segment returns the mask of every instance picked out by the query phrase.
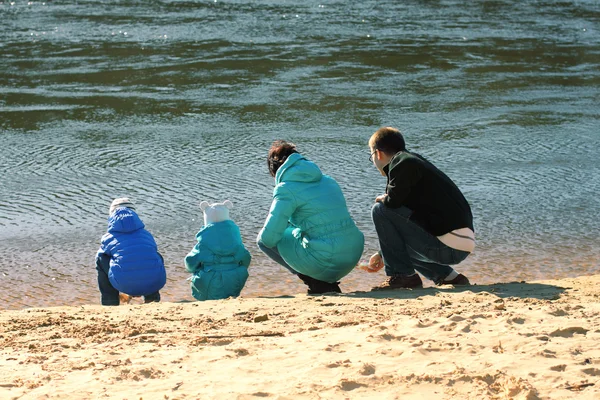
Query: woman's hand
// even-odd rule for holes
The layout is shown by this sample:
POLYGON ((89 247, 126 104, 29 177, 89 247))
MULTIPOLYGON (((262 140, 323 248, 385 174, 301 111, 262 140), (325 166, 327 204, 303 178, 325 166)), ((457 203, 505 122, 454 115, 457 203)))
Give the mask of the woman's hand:
POLYGON ((387 196, 387 194, 382 194, 384 195, 377 196, 375 200, 377 202, 378 202, 382 203, 387 196))

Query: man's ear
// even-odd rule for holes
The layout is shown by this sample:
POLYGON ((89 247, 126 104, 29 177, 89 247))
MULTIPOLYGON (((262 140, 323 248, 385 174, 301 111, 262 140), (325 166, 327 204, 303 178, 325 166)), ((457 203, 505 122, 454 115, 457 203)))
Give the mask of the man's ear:
POLYGON ((386 153, 385 152, 381 150, 377 150, 376 156, 378 157, 378 160, 386 162, 384 161, 388 160, 388 162, 391 157, 391 156, 386 153))

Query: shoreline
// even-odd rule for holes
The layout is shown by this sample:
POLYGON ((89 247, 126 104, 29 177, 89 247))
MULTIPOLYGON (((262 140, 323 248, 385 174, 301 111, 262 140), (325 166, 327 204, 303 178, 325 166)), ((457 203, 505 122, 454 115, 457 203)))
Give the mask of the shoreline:
POLYGON ((600 275, 566 279, 488 284, 461 288, 446 287, 376 292, 357 292, 326 296, 292 296, 241 298, 206 302, 166 303, 104 307, 96 305, 0 310, 0 399, 104 398, 183 399, 191 398, 284 399, 350 398, 539 399, 600 398, 600 275))
MULTIPOLYGON (((3 276, 0 282, 0 311, 14 311, 35 308, 70 306, 100 305, 100 293, 97 286, 95 269, 91 274, 91 267, 84 276, 52 274, 45 275, 43 288, 32 279, 38 272, 29 270, 24 277, 13 274, 3 276)), ((307 287, 299 279, 280 266, 272 264, 251 267, 250 276, 241 294, 243 298, 275 297, 296 294, 305 293, 307 287)), ((160 291, 163 302, 183 303, 197 301, 192 297, 188 279, 190 273, 169 272, 166 286, 160 291)), ((383 282, 386 277, 384 272, 369 273, 356 268, 342 280, 340 286, 344 294, 350 294, 360 291, 367 291, 383 282)), ((458 272, 464 273, 474 285, 491 285, 497 281, 490 275, 497 270, 492 265, 487 265, 481 270, 475 270, 472 264, 477 262, 476 258, 467 260, 457 268, 458 272)), ((529 273, 510 274, 505 276, 506 281, 539 281, 574 278, 585 274, 575 271, 555 271, 555 273, 545 275, 529 273)), ((585 275, 600 274, 596 268, 581 268, 586 271, 585 275)), ((423 278, 423 283, 426 288, 435 287, 432 281, 423 278)), ((134 299, 132 304, 141 304, 141 299, 134 299)))

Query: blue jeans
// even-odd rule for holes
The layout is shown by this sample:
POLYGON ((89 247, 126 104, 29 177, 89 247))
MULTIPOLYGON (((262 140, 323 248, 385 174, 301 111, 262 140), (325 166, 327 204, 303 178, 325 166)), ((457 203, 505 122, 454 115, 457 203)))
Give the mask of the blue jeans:
POLYGON ((265 246, 263 242, 257 239, 257 244, 260 250, 264 253, 270 258, 287 269, 293 274, 298 275, 298 272, 288 265, 279 253, 276 246, 272 248, 265 246))
POLYGON ((372 217, 377 233, 381 251, 384 262, 386 275, 390 276, 399 275, 405 276, 414 274, 415 270, 439 285, 453 270, 449 265, 457 264, 464 260, 470 253, 448 247, 435 236, 429 233, 409 219, 412 211, 406 207, 396 208, 390 208, 378 202, 372 208, 372 217))
MULTIPOLYGON (((117 306, 120 304, 119 295, 119 291, 112 286, 108 277, 110 266, 110 256, 103 254, 96 259, 96 269, 98 272, 98 284, 101 295, 101 304, 105 306, 117 306)), ((160 300, 160 294, 157 290, 157 292, 150 294, 144 296, 144 303, 159 302, 160 300)))

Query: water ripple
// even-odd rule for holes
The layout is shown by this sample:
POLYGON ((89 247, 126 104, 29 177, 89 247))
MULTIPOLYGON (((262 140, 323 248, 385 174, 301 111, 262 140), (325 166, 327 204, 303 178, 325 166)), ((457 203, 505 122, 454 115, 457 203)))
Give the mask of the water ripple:
MULTIPOLYGON (((254 242, 268 212, 274 183, 266 168, 265 157, 273 139, 291 139, 304 154, 340 183, 352 215, 366 238, 365 258, 379 247, 369 212, 375 197, 383 192, 386 181, 368 161, 367 138, 382 124, 402 128, 410 149, 425 155, 456 181, 472 205, 479 248, 459 267, 477 282, 560 277, 599 272, 597 211, 600 207, 600 170, 595 149, 599 147, 597 102, 600 79, 599 12, 597 1, 478 2, 398 2, 388 1, 338 2, 236 1, 200 2, 163 0, 143 3, 128 1, 69 0, 61 2, 2 2, 0 8, 3 17, 0 70, 0 305, 11 308, 42 305, 98 303, 93 255, 106 228, 107 209, 113 197, 130 196, 166 259, 169 279, 163 298, 169 300, 191 299, 182 262, 203 222, 198 202, 232 200, 232 214, 253 257, 250 278, 244 296, 273 295, 304 290, 299 282, 261 254, 254 242), (61 293, 60 298, 45 295, 49 292, 61 293)), ((341 283, 344 290, 364 290, 382 278, 354 272, 341 283)))

